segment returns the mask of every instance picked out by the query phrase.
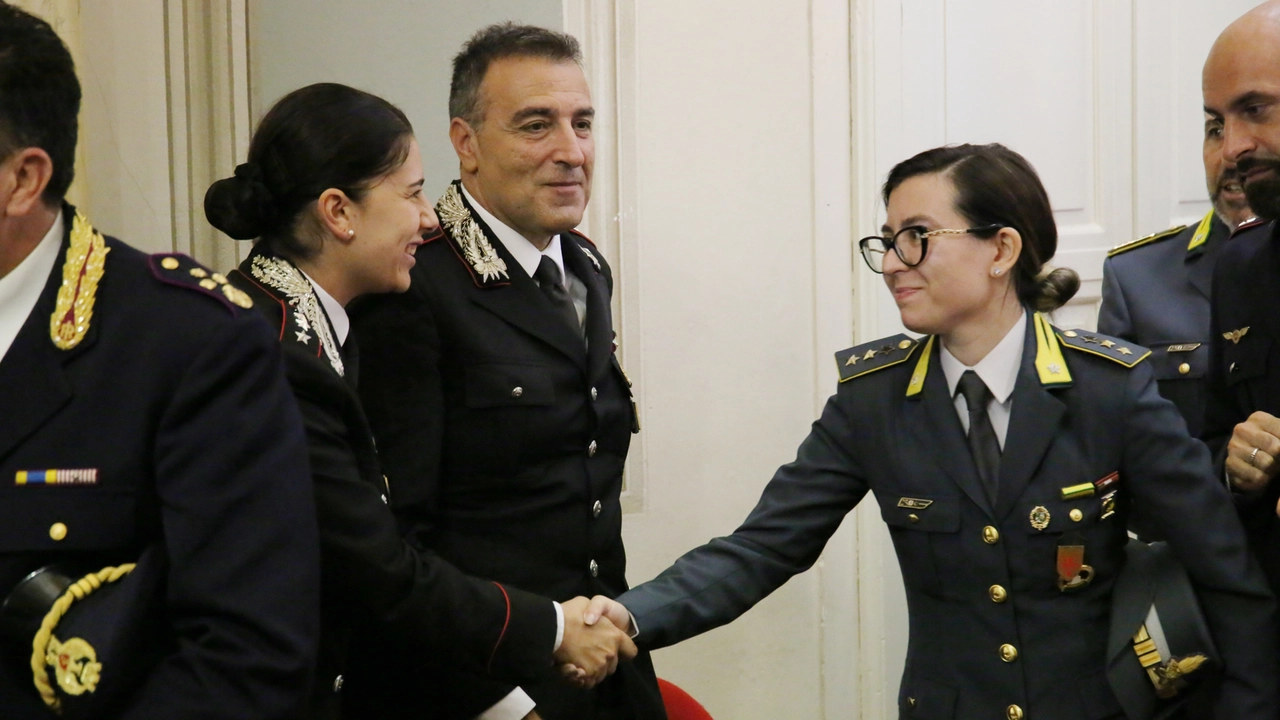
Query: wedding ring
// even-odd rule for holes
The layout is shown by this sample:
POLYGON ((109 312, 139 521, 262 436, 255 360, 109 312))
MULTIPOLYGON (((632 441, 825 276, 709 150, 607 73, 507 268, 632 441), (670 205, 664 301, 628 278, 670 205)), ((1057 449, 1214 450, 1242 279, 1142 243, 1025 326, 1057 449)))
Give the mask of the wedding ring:
POLYGON ((1255 466, 1256 457, 1259 451, 1259 448, 1255 447, 1252 451, 1249 456, 1249 464, 1255 466))

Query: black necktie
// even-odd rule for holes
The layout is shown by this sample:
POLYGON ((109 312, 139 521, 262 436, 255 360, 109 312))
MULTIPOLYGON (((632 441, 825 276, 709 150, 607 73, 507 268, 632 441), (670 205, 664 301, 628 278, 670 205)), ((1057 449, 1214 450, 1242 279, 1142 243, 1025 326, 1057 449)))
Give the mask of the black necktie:
POLYGON ((549 256, 543 255, 534 276, 539 284, 540 288, 556 310, 570 325, 576 333, 580 334, 582 330, 574 304, 562 282, 562 277, 559 267, 549 256))
POLYGON ((993 399, 993 395, 976 373, 970 370, 963 373, 958 385, 958 392, 964 396, 968 407, 969 419, 968 441, 970 449, 989 501, 994 509, 997 497, 998 479, 1001 450, 987 411, 989 401, 993 399))

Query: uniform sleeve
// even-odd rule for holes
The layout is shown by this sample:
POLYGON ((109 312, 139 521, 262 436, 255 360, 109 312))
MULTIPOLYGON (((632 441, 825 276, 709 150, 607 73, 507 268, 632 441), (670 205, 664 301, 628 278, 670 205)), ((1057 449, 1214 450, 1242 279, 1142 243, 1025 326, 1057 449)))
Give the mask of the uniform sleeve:
POLYGON ((1278 672, 1274 625, 1275 605, 1260 568, 1248 550, 1246 539, 1228 492, 1204 445, 1186 436, 1175 407, 1158 395, 1153 373, 1146 364, 1139 364, 1129 375, 1125 449, 1121 473, 1137 502, 1148 508, 1193 581, 1211 631, 1224 662, 1224 679, 1216 717, 1276 717, 1280 710, 1275 680, 1278 672))
POLYGON ((1112 258, 1108 258, 1104 261, 1103 274, 1102 297, 1097 326, 1098 332, 1109 335, 1130 340, 1134 340, 1134 330, 1120 281, 1112 258))
POLYGON ((840 395, 829 400, 823 414, 799 448, 795 461, 780 468, 766 487, 758 503, 743 524, 729 536, 716 539, 684 555, 658 577, 623 594, 617 599, 632 612, 639 629, 637 643, 649 650, 671 645, 731 622, 797 574, 811 567, 850 510, 865 496, 868 487, 854 451, 844 443, 851 436, 848 413, 840 395))
POLYGON ((316 384, 294 381, 309 443, 327 597, 337 593, 343 606, 378 629, 379 642, 416 654, 427 653, 452 668, 515 681, 544 678, 551 669, 557 622, 554 605, 550 600, 487 580, 469 577, 432 552, 416 549, 403 539, 393 515, 380 492, 364 479, 347 439, 350 431, 331 393, 312 391, 316 384))
POLYGON ((293 718, 307 694, 318 641, 318 542, 304 436, 298 411, 283 374, 277 342, 257 317, 243 316, 212 337, 187 370, 160 423, 155 446, 156 485, 169 564, 166 593, 167 610, 177 637, 177 648, 151 674, 124 717, 264 718, 293 718))

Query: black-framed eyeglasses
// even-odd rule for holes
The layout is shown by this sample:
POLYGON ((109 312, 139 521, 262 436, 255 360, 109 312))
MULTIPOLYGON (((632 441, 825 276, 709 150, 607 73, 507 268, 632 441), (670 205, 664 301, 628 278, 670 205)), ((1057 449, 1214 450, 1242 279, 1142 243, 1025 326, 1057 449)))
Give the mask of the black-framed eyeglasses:
POLYGON ((990 234, 1006 226, 997 223, 966 229, 946 229, 928 230, 922 226, 910 226, 901 229, 890 238, 879 236, 864 237, 859 242, 859 248, 863 258, 872 271, 883 274, 883 258, 891 248, 906 267, 915 267, 922 263, 927 255, 929 238, 936 235, 956 235, 973 234, 981 236, 990 234))

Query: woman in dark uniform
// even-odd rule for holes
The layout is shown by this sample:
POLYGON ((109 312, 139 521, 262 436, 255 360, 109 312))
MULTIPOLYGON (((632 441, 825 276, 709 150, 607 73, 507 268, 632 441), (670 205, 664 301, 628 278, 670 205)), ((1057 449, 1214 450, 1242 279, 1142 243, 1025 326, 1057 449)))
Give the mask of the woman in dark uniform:
MULTIPOLYGON (((321 539, 323 638, 311 712, 314 717, 338 717, 343 695, 359 689, 361 676, 378 672, 382 663, 460 669, 518 682, 543 678, 557 658, 576 652, 586 664, 575 663, 598 680, 616 660, 617 647, 634 654, 634 646, 614 628, 579 630, 584 599, 564 604, 563 613, 549 600, 492 582, 467 577, 447 563, 402 541, 387 504, 391 488, 379 469, 373 438, 355 390, 359 358, 344 307, 359 295, 406 291, 416 248, 438 230, 438 221, 422 192, 423 169, 410 122, 400 110, 381 98, 339 84, 317 84, 294 91, 277 102, 254 133, 247 162, 209 189, 204 203, 209 222, 236 239, 258 238, 248 258, 229 275, 229 282, 244 292, 278 332, 290 382, 301 409, 308 436, 321 539), (379 664, 350 668, 351 687, 343 694, 345 663, 353 635, 361 635, 365 652, 376 652, 379 664)), ((349 717, 367 717, 367 709, 347 698, 344 710, 349 717)), ((425 702, 416 713, 433 712, 425 702)))
POLYGON ((816 561, 826 541, 868 490, 873 491, 898 553, 909 605, 910 639, 898 704, 901 718, 1077 720, 1125 717, 1106 672, 1115 663, 1142 661, 1165 673, 1174 659, 1194 679, 1194 663, 1154 653, 1160 642, 1135 642, 1128 631, 1109 649, 1113 591, 1126 558, 1126 519, 1132 504, 1142 504, 1159 523, 1196 587, 1214 636, 1224 676, 1216 717, 1276 718, 1276 657, 1270 641, 1273 605, 1257 566, 1250 559, 1228 492, 1213 470, 1206 447, 1189 437, 1175 406, 1160 397, 1143 348, 1091 332, 1056 329, 1042 313, 1060 307, 1079 286, 1074 272, 1045 268, 1056 249, 1057 233, 1049 200, 1034 170, 1022 157, 998 144, 930 149, 892 169, 883 191, 888 217, 881 234, 860 241, 871 269, 883 273, 906 327, 927 337, 898 335, 837 353, 841 384, 792 463, 778 470, 752 514, 737 531, 685 555, 659 577, 597 607, 624 624, 623 605, 635 615, 640 647, 661 648, 727 622, 816 561))

